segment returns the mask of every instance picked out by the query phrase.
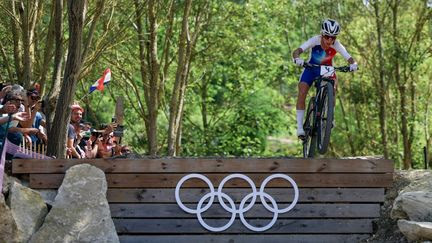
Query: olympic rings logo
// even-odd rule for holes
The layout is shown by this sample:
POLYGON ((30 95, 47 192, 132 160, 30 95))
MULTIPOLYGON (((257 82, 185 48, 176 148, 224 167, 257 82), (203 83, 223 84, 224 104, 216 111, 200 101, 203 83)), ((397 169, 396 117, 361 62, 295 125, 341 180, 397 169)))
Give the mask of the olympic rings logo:
POLYGON ((232 174, 224 178, 221 182, 216 192, 210 180, 206 176, 199 174, 190 174, 183 177, 177 184, 175 191, 175 199, 180 208, 186 212, 192 214, 197 214, 198 220, 203 227, 210 231, 219 232, 226 230, 234 223, 236 216, 238 213, 242 223, 249 229, 253 231, 260 232, 267 230, 273 226, 277 219, 279 214, 288 212, 295 206, 298 200, 299 194, 298 186, 292 178, 284 174, 274 174, 267 177, 263 182, 258 192, 254 183, 248 176, 241 174, 232 174), (185 206, 180 199, 180 189, 183 183, 192 178, 197 178, 202 180, 209 186, 210 192, 204 195, 199 201, 196 209, 192 209, 185 206), (276 178, 281 178, 287 180, 292 186, 294 190, 294 198, 292 203, 284 209, 279 209, 275 199, 264 191, 265 187, 269 181, 276 178), (262 227, 257 227, 250 224, 245 220, 244 214, 254 206, 257 196, 259 196, 262 204, 269 211, 273 213, 273 217, 270 223, 262 227), (252 192, 247 195, 242 199, 238 209, 237 208, 232 198, 226 194, 222 192, 223 187, 225 183, 234 178, 239 178, 244 180, 252 187, 252 192), (223 209, 224 209, 232 214, 228 223, 220 227, 212 227, 203 221, 202 214, 210 208, 214 201, 216 195, 219 202, 223 209), (272 206, 269 206, 265 199, 269 200, 272 206), (245 206, 246 202, 251 198, 250 203, 245 206), (204 203, 208 198, 209 200, 205 206, 203 206, 204 203), (229 202, 229 206, 225 203, 223 199, 229 202))

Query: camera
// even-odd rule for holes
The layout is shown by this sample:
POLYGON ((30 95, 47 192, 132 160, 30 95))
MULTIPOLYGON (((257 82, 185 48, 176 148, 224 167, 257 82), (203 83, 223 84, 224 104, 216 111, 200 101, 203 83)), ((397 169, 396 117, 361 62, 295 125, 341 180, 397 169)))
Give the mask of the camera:
POLYGON ((98 130, 91 128, 91 132, 90 130, 91 135, 97 138, 100 138, 98 137, 102 136, 102 134, 103 130, 98 130))
POLYGON ((122 125, 118 125, 114 128, 116 129, 113 131, 115 137, 123 137, 124 131, 124 126, 122 125))
POLYGON ((85 131, 81 133, 83 139, 89 139, 91 135, 91 132, 89 131, 85 131))

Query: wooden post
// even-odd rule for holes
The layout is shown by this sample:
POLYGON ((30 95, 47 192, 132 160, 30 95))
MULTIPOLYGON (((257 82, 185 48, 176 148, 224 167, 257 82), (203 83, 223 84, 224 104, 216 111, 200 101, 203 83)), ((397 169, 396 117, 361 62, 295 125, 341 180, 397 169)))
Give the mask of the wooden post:
POLYGON ((124 104, 123 97, 119 97, 121 96, 117 97, 115 111, 115 116, 117 124, 122 125, 123 125, 124 117, 124 104))
MULTIPOLYGON (((124 118, 124 104, 123 97, 119 96, 118 98, 117 96, 115 111, 115 116, 116 122, 118 126, 123 126, 124 118)), ((119 146, 123 137, 114 137, 114 139, 117 143, 119 146)))

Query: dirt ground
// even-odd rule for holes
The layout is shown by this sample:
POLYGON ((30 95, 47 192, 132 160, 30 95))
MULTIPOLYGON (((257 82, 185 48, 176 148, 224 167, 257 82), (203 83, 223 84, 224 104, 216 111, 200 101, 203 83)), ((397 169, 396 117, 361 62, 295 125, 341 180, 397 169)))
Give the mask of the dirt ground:
POLYGON ((427 173, 423 170, 413 170, 409 171, 395 171, 394 178, 393 187, 388 189, 386 192, 386 196, 385 201, 381 209, 381 217, 376 221, 374 225, 374 229, 376 232, 372 237, 364 242, 372 242, 376 243, 387 242, 409 242, 399 230, 397 224, 397 220, 391 219, 390 214, 392 208, 393 202, 398 195, 398 193, 412 182, 420 179, 427 173))

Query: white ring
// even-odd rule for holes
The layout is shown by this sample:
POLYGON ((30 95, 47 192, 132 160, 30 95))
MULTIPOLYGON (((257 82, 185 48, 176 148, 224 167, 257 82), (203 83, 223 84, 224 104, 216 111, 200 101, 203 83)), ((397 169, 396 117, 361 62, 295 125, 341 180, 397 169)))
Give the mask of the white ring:
POLYGON ((217 192, 218 199, 221 206, 226 210, 231 213, 236 212, 238 213, 243 212, 250 210, 250 208, 252 208, 256 201, 257 193, 256 187, 254 183, 248 176, 241 174, 231 174, 223 179, 219 185, 217 192), (245 208, 240 207, 239 210, 232 211, 231 212, 231 208, 228 208, 225 203, 222 199, 221 195, 224 184, 228 181, 234 178, 239 178, 244 180, 249 183, 252 189, 253 196, 251 201, 247 207, 245 208))
MULTIPOLYGON (((234 210, 233 210, 231 218, 227 224, 223 226, 219 227, 213 227, 204 222, 201 215, 202 210, 198 210, 197 216, 198 220, 203 227, 210 231, 216 232, 220 232, 225 230, 231 226, 233 224, 236 217, 236 205, 235 205, 233 200, 227 194, 223 193, 221 193, 221 197, 225 198, 229 203, 234 210)), ((212 197, 213 199, 216 194, 220 195, 219 194, 214 192, 212 193, 208 193, 201 198, 202 199, 198 202, 197 209, 201 207, 203 203, 208 197, 212 197)))
POLYGON ((274 174, 266 178, 261 185, 259 192, 258 193, 254 183, 248 176, 241 174, 232 174, 224 178, 220 184, 216 193, 210 180, 206 176, 199 174, 190 174, 183 177, 177 184, 175 191, 175 199, 180 208, 191 214, 197 214, 198 220, 203 227, 210 231, 217 232, 223 231, 229 228, 233 223, 238 212, 239 213, 241 222, 249 229, 253 231, 260 232, 267 230, 274 225, 280 213, 285 213, 291 210, 297 203, 299 196, 299 191, 296 183, 292 178, 284 174, 274 174), (210 189, 210 192, 204 195, 198 202, 196 209, 191 209, 187 207, 182 203, 179 195, 182 184, 187 180, 192 178, 197 178, 206 182, 210 189), (275 178, 283 178, 291 183, 294 190, 294 198, 292 203, 287 207, 280 210, 274 198, 269 194, 264 192, 265 187, 270 180, 275 178), (216 195, 217 195, 220 204, 224 209, 232 214, 231 218, 226 225, 219 227, 213 227, 204 222, 201 214, 210 208, 216 195), (256 202, 256 198, 258 194, 263 205, 266 209, 274 214, 270 223, 262 227, 255 227, 248 223, 244 217, 244 213, 250 210, 256 202), (237 209, 233 199, 222 191, 224 184, 229 180, 235 178, 239 178, 248 182, 252 188, 252 192, 247 195, 242 199, 238 209, 237 209), (244 207, 249 198, 252 197, 251 201, 247 207, 244 207), (209 198, 208 202, 203 208, 202 206, 207 198, 209 198), (268 199, 271 203, 273 207, 269 206, 265 199, 268 199), (224 199, 228 201, 231 207, 229 207, 225 204, 224 199))
POLYGON ((177 183, 177 185, 175 191, 175 198, 177 203, 180 207, 181 208, 188 213, 193 214, 197 214, 199 210, 200 211, 202 212, 208 210, 206 209, 210 208, 214 200, 214 196, 210 198, 209 202, 207 204, 204 208, 200 208, 198 211, 198 206, 196 210, 186 207, 181 201, 179 193, 180 189, 180 188, 185 181, 192 178, 197 178, 202 180, 207 183, 210 189, 210 193, 214 194, 214 189, 213 185, 209 179, 205 176, 200 174, 190 174, 185 176, 177 183))
MULTIPOLYGON (((246 221, 243 214, 245 212, 240 212, 239 214, 241 222, 249 229, 253 231, 260 232, 267 230, 273 226, 276 221, 278 217, 278 207, 276 202, 273 197, 272 197, 268 194, 264 192, 260 192, 256 193, 260 196, 260 198, 264 197, 269 199, 273 206, 276 210, 272 211, 274 214, 272 220, 266 226, 260 227, 253 226, 246 221)), ((248 200, 252 193, 251 193, 246 196, 245 196, 241 202, 239 207, 242 208, 247 200, 248 200)))
POLYGON ((271 212, 275 212, 272 210, 278 210, 279 214, 288 212, 289 211, 295 206, 298 200, 299 196, 299 191, 297 185, 293 179, 287 175, 283 174, 273 174, 265 179, 261 185, 260 190, 260 198, 264 207, 271 212), (293 201, 289 206, 285 208, 280 210, 276 209, 270 207, 264 199, 263 194, 265 187, 270 180, 274 179, 275 178, 282 178, 288 181, 292 184, 294 191, 294 197, 293 201))

